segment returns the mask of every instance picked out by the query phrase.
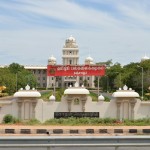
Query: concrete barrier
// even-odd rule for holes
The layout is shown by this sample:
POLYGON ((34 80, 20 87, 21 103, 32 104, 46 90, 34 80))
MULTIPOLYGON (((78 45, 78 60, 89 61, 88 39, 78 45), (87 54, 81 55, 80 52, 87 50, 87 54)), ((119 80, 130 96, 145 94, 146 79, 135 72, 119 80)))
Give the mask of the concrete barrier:
POLYGON ((0 135, 13 135, 17 134, 24 135, 32 134, 41 135, 100 135, 98 136, 107 135, 150 135, 150 130, 149 128, 145 129, 131 129, 133 128, 125 129, 120 128, 110 129, 94 129, 90 128, 84 129, 64 129, 60 128, 52 129, 39 129, 41 128, 35 129, 25 128, 18 129, 10 128, 6 128, 4 129, 0 129, 0 135))

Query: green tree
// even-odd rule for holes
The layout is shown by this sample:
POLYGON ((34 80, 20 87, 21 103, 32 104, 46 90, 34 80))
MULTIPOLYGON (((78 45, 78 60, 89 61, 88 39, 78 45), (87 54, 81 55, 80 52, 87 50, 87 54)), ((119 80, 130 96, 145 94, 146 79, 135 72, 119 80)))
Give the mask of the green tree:
POLYGON ((0 86, 6 86, 6 92, 11 95, 12 94, 17 90, 21 88, 24 88, 28 83, 32 89, 33 86, 34 87, 36 87, 37 82, 35 76, 29 71, 25 69, 23 68, 25 67, 18 65, 20 64, 14 63, 13 63, 7 68, 0 68, 0 86))
POLYGON ((106 75, 108 79, 106 80, 109 80, 107 87, 108 85, 110 89, 113 90, 119 87, 119 85, 121 81, 120 80, 122 79, 119 78, 122 71, 122 68, 120 63, 115 63, 114 65, 106 69, 106 75), (115 81, 116 79, 118 76, 118 78, 117 82, 118 80, 117 84, 118 83, 117 85, 115 81))
POLYGON ((14 63, 10 64, 8 68, 10 71, 10 72, 15 74, 22 71, 23 69, 24 71, 24 67, 20 65, 17 63, 14 63))

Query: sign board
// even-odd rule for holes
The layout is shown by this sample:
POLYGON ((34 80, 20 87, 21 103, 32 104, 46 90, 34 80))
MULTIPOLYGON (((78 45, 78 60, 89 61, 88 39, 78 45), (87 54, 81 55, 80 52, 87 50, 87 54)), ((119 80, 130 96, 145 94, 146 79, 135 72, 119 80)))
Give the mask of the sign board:
POLYGON ((56 119, 63 118, 74 117, 78 118, 87 117, 94 117, 99 118, 99 112, 54 112, 54 118, 58 118, 56 119))
POLYGON ((50 76, 104 76, 105 74, 105 66, 95 65, 48 65, 47 68, 47 75, 50 76))

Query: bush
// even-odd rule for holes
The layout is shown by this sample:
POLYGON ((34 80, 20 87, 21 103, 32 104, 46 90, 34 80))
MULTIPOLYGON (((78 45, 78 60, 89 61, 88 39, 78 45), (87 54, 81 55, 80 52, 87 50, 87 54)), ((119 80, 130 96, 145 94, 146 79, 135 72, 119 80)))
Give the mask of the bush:
POLYGON ((105 96, 105 100, 103 101, 107 102, 110 102, 110 98, 105 96))
POLYGON ((8 93, 0 93, 0 97, 3 97, 8 96, 8 93))
POLYGON ((38 120, 36 119, 32 119, 24 123, 27 125, 38 125, 42 123, 38 120))
POLYGON ((12 123, 14 123, 14 117, 10 114, 8 114, 4 116, 3 121, 5 124, 12 123))

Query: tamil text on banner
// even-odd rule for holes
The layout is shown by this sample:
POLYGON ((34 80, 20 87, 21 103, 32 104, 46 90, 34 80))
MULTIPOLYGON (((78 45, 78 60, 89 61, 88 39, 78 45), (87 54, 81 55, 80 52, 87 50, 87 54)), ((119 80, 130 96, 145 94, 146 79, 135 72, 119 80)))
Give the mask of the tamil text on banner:
POLYGON ((104 76, 105 74, 105 66, 95 65, 76 65, 78 66, 72 65, 48 65, 47 68, 47 75, 50 76, 104 76))

